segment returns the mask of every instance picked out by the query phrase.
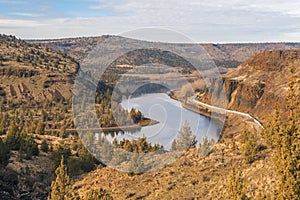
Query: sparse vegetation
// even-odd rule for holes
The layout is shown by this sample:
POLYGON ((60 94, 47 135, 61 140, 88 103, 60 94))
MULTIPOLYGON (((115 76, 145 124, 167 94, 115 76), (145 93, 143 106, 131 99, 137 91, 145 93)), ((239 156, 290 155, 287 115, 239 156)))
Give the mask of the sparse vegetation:
MULTIPOLYGON (((205 137, 197 149, 196 140, 189 127, 185 122, 172 144, 170 152, 164 150, 161 145, 149 143, 145 137, 134 140, 125 139, 111 143, 101 139, 97 141, 93 133, 88 133, 82 138, 88 140, 87 145, 102 146, 102 153, 115 164, 126 165, 135 177, 104 166, 91 155, 79 140, 77 133, 71 131, 76 123, 72 121, 70 88, 78 68, 77 62, 66 54, 19 40, 12 36, 0 35, 0 71, 0 196, 9 193, 14 199, 21 196, 30 199, 67 199, 150 199, 183 199, 187 198, 222 199, 284 199, 299 199, 300 194, 299 175, 300 168, 299 157, 299 73, 296 69, 292 70, 293 77, 290 81, 287 101, 282 101, 287 85, 284 79, 289 75, 284 68, 291 63, 289 59, 299 56, 298 50, 265 52, 247 61, 247 68, 243 67, 224 76, 224 80, 229 93, 232 108, 249 110, 264 122, 264 117, 274 106, 276 100, 279 104, 271 122, 265 124, 262 136, 251 123, 236 116, 228 116, 221 140, 215 145, 205 137), (178 150, 188 150, 182 157, 157 172, 140 173, 147 164, 139 154, 157 152, 152 159, 159 159, 159 152, 175 154, 178 150), (128 162, 124 162, 123 154, 117 154, 113 147, 133 153, 128 162), (274 87, 269 86, 270 79, 277 88, 280 94, 274 93, 274 87), (287 102, 286 108, 279 102, 287 102), (266 149, 261 148, 262 143, 267 145, 266 149), (241 130, 245 123, 245 131, 241 130), (257 72, 256 76, 251 75, 257 72)), ((98 120, 102 127, 110 127, 117 124, 129 125, 140 122, 143 118, 142 113, 134 108, 129 112, 111 104, 112 84, 119 78, 119 74, 133 67, 113 66, 112 71, 107 71, 99 85, 95 101, 98 120), (112 107, 117 108, 113 112, 112 107)), ((73 43, 67 47, 60 46, 64 52, 71 52, 78 57, 83 58, 88 50, 72 46, 81 45, 76 41, 85 41, 96 46, 98 39, 67 39, 68 44, 73 43)), ((226 59, 217 58, 217 65, 227 68, 234 67, 248 55, 265 47, 258 44, 236 60, 232 58, 230 53, 225 55, 226 59)), ((142 56, 153 54, 154 61, 160 60, 156 51, 142 51, 132 52, 134 58, 126 60, 130 55, 122 56, 115 64, 121 64, 124 60, 129 64, 146 62, 148 58, 136 59, 142 56)), ((213 55, 217 54, 213 49, 224 51, 225 45, 213 45, 209 48, 213 55)), ((187 63, 164 60, 169 64, 175 65, 187 63)), ((241 52, 240 48, 227 45, 226 48, 239 50, 234 54, 241 52)), ((203 94, 209 92, 208 88, 198 87, 203 94)), ((181 72, 190 73, 189 69, 180 68, 181 72)), ((164 52, 169 58, 175 56, 164 52)), ((86 72, 85 78, 92 77, 86 72)), ((137 80, 146 81, 142 77, 137 80)))
POLYGON ((111 195, 101 188, 99 189, 92 189, 88 191, 87 192, 83 198, 81 199, 83 200, 87 199, 108 200, 113 200, 113 197, 112 199, 111 195))

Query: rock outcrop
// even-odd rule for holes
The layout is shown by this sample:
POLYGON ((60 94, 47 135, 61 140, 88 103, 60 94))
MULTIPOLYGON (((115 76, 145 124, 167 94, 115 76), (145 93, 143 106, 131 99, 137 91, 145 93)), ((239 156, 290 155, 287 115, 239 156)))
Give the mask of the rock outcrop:
MULTIPOLYGON (((232 70, 223 76, 223 86, 216 85, 219 81, 212 87, 217 88, 222 87, 226 91, 226 95, 228 103, 227 108, 230 109, 249 113, 259 117, 265 117, 267 113, 271 113, 277 105, 280 108, 285 108, 285 100, 288 90, 288 83, 292 75, 290 71, 291 67, 294 66, 296 70, 295 74, 298 79, 297 84, 299 84, 300 70, 300 50, 277 50, 275 51, 266 51, 251 57, 237 68, 232 70)), ((200 96, 200 100, 204 101, 207 99, 208 94, 200 96)))

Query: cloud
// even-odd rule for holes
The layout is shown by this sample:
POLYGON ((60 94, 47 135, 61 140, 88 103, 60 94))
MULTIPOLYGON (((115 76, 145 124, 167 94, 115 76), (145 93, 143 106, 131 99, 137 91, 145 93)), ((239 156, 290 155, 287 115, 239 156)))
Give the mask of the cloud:
POLYGON ((15 4, 13 5, 20 4, 18 5, 22 4, 26 4, 26 2, 24 1, 20 1, 14 0, 16 1, 12 0, 1 0, 0 4, 1 3, 2 4, 15 4))
POLYGON ((24 17, 39 17, 43 15, 39 14, 27 13, 17 12, 11 12, 13 13, 9 13, 9 15, 19 16, 24 17))
POLYGON ((50 16, 34 21, 25 21, 26 26, 18 21, 10 21, 5 27, 0 24, 0 32, 10 32, 18 35, 24 38, 46 38, 82 36, 86 36, 106 34, 116 34, 138 28, 151 27, 166 28, 178 31, 199 42, 233 42, 242 41, 246 42, 259 41, 290 41, 288 40, 300 41, 300 35, 297 35, 300 21, 300 2, 297 0, 284 1, 280 0, 267 0, 263 1, 257 0, 250 1, 238 0, 225 1, 223 0, 192 0, 186 1, 162 0, 141 0, 137 1, 129 0, 112 0, 108 1, 98 0, 81 0, 81 2, 86 2, 86 10, 92 10, 96 17, 83 17, 79 14, 74 17, 67 16, 54 18, 50 16), (102 11, 109 11, 109 15, 101 16, 102 11), (19 27, 18 29, 8 28, 10 27, 19 27))
POLYGON ((44 25, 36 21, 30 20, 20 20, 4 19, 0 19, 0 30, 4 28, 35 28, 39 26, 44 25))

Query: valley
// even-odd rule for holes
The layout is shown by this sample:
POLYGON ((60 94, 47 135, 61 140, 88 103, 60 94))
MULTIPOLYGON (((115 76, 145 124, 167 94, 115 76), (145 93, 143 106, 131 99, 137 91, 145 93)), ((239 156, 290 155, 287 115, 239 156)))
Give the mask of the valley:
POLYGON ((0 167, 0 199, 46 199, 51 196, 66 199, 88 199, 92 195, 98 195, 99 199, 231 199, 237 192, 239 196, 235 199, 275 199, 277 193, 281 199, 294 199, 299 193, 299 134, 300 43, 216 44, 157 44, 115 36, 86 37, 78 38, 24 41, 13 36, 0 35, 0 167), (122 54, 101 73, 92 65, 85 64, 90 55, 99 44, 115 50, 128 43, 144 46, 149 45, 156 47, 148 49, 142 48, 122 54), (203 58, 197 67, 193 65, 193 59, 187 59, 180 55, 196 57, 192 51, 194 47, 203 58), (59 192, 57 183, 65 187, 65 192, 59 192), (172 48, 174 52, 163 50, 165 46, 172 48), (290 166, 288 173, 282 166, 290 166), (115 43, 104 43, 108 39, 115 43))

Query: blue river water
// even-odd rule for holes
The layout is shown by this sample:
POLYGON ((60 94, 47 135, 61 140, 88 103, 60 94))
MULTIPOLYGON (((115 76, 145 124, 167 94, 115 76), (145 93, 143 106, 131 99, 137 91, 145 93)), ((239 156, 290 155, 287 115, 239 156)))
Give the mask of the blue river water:
POLYGON ((156 93, 152 94, 146 94, 138 97, 132 98, 127 99, 122 101, 121 104, 124 109, 131 110, 132 107, 141 111, 145 117, 153 119, 160 123, 154 125, 143 127, 138 131, 133 133, 124 131, 120 134, 116 134, 117 140, 122 140, 123 138, 132 139, 136 139, 140 137, 147 137, 147 141, 151 142, 153 144, 158 144, 163 145, 166 150, 170 149, 173 140, 177 138, 178 132, 185 121, 187 121, 191 128, 192 134, 196 135, 197 141, 201 143, 204 136, 206 136, 210 139, 218 140, 220 136, 220 131, 221 127, 216 123, 212 121, 208 118, 199 114, 183 108, 181 102, 178 101, 171 98, 165 93, 156 93))

